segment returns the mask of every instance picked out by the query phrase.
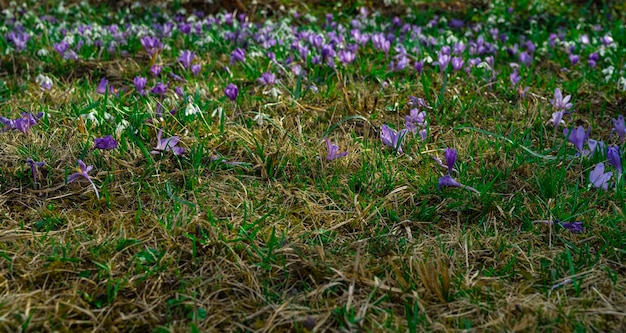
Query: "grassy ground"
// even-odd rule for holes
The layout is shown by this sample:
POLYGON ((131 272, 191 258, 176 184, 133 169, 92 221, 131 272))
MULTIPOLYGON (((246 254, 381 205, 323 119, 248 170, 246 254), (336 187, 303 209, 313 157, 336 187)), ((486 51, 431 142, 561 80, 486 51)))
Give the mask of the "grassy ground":
POLYGON ((14 120, 22 112, 45 113, 29 131, 7 130, 0 134, 0 326, 7 331, 132 331, 136 332, 233 331, 625 331, 626 281, 625 185, 607 159, 606 148, 591 154, 578 152, 562 132, 580 125, 590 129, 590 138, 624 149, 611 120, 626 112, 625 28, 620 12, 622 4, 561 6, 549 1, 498 2, 475 11, 446 2, 427 5, 417 13, 404 13, 395 26, 391 15, 358 14, 362 1, 327 20, 319 9, 306 18, 304 8, 289 4, 264 20, 260 7, 251 15, 252 25, 218 16, 218 22, 202 26, 198 32, 186 34, 180 24, 191 15, 136 7, 130 13, 74 4, 48 11, 51 18, 38 19, 45 11, 35 6, 9 10, 0 28, 0 115, 14 120), (410 132, 402 138, 402 154, 380 140, 383 124, 401 130, 412 108, 410 95, 426 100, 426 140, 410 132), (346 41, 335 44, 334 66, 314 63, 312 57, 321 53, 307 37, 301 37, 312 53, 306 60, 290 46, 295 37, 291 27, 321 35, 326 46, 341 27, 346 41), (351 29, 395 37, 387 54, 368 42, 358 48, 354 62, 344 65, 338 51, 354 43, 351 29), (434 66, 444 45, 454 46, 460 40, 468 47, 457 54, 466 63, 459 72, 434 66), (449 146, 459 154, 451 176, 477 192, 458 187, 438 187, 438 180, 449 171, 437 163, 449 146), (549 120, 557 109, 551 102, 556 88, 571 96, 574 110, 556 130, 549 120), (179 136, 184 155, 168 150, 152 154, 160 128, 164 137, 179 136), (607 191, 590 185, 589 174, 600 162, 613 174, 607 191), (177 59, 184 49, 196 52, 192 64, 203 65, 196 76, 177 59), (164 46, 151 55, 140 43, 142 35, 159 36, 164 46), (69 182, 79 159, 93 167, 87 179, 69 182), (111 150, 94 149, 94 139, 112 134, 119 146, 111 150), (404 45, 410 64, 405 69, 391 70, 388 62, 401 60, 396 45, 404 45), (328 161, 324 138, 328 138, 348 155, 328 161), (23 49, 7 33, 23 30, 31 35, 23 49), (139 94, 132 82, 137 75, 147 78, 146 95, 139 94), (277 83, 262 86, 256 79, 268 71, 277 75, 277 83), (473 52, 479 36, 495 48, 493 52, 473 52), (223 92, 230 82, 238 87, 238 97, 232 102, 223 92), (101 95, 95 90, 103 76, 114 89, 101 95), (245 61, 231 63, 231 53, 237 48, 245 49, 245 61), (54 51, 64 39, 77 58, 54 51), (159 82, 170 82, 163 96, 148 91, 159 82), (45 162, 33 177, 26 158, 45 162), (582 222, 583 232, 567 229, 558 222, 582 222), (422 28, 414 35, 403 31, 405 22, 422 28), (525 51, 534 58, 529 65, 521 65, 520 54, 525 51), (50 78, 52 87, 42 87, 38 73, 50 78), (463 28, 450 28, 451 18, 464 20, 463 28), (413 66, 417 60, 427 60, 421 75, 413 66), (162 31, 164 22, 175 22, 171 35, 162 31), (149 72, 152 65, 162 65, 162 73, 156 77, 149 72), (595 51, 599 55, 595 68, 587 62, 595 51), (517 70, 521 81, 514 86, 509 77, 517 70), (571 63, 569 54, 580 55, 578 64, 571 63), (550 33, 560 34, 552 47, 550 33), (525 41, 532 41, 536 48, 532 53, 525 41), (307 73, 293 73, 297 64, 307 73))

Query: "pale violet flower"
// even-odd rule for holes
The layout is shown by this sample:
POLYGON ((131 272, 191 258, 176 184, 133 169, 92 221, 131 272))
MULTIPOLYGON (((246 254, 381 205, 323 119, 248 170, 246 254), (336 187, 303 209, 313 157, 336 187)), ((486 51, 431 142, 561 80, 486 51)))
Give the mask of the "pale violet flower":
POLYGON ((604 172, 605 168, 604 163, 598 163, 594 169, 590 172, 589 179, 591 183, 591 186, 605 190, 607 190, 609 186, 609 181, 612 176, 612 172, 604 172))
POLYGON ((394 130, 385 124, 381 127, 380 136, 382 142, 389 147, 401 154, 403 153, 401 146, 403 137, 405 136, 408 130, 404 129, 399 131, 394 130))

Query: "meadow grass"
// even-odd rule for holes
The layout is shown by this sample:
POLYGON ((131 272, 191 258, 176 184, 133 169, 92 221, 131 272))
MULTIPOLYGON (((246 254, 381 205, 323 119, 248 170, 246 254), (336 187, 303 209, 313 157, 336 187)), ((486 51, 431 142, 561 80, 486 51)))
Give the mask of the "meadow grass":
POLYGON ((223 12, 211 16, 179 8, 137 7, 120 9, 76 3, 46 7, 8 7, 0 31, 0 109, 5 131, 0 134, 0 325, 5 331, 265 332, 354 331, 618 331, 626 329, 626 250, 624 185, 606 148, 617 147, 621 165, 624 133, 612 121, 626 112, 626 34, 621 3, 561 5, 550 1, 495 2, 478 10, 455 2, 411 3, 362 11, 367 1, 334 8, 334 16, 324 17, 328 8, 287 3, 281 8, 257 6, 244 17, 223 12), (401 131, 414 107, 426 114, 417 127, 425 133, 402 132, 394 148, 383 143, 388 128, 401 131), (439 66, 446 44, 464 63, 458 71, 439 66), (613 174, 604 190, 589 177, 600 162, 613 174), (571 96, 572 108, 560 109, 552 101, 556 88, 571 96), (562 130, 588 129, 580 151, 562 130), (117 144, 114 149, 97 149, 94 140, 110 134, 117 144), (347 155, 329 158, 325 137, 347 155), (32 113, 33 123, 17 129, 20 112, 32 113), (438 185, 445 175, 470 188, 438 185), (550 118, 558 111, 570 111, 557 126, 550 118), (33 175, 27 159, 46 162, 33 175), (143 95, 134 80, 138 76, 148 79, 143 95), (195 52, 190 64, 180 59, 183 50, 195 52), (277 81, 260 83, 257 79, 269 71, 277 81), (457 150, 456 164, 446 160, 448 148, 457 150), (223 91, 231 83, 238 87, 234 99, 223 91), (345 58, 352 44, 358 46, 352 63, 345 58), (161 45, 151 49, 145 36, 156 37, 161 45), (244 49, 243 61, 232 60, 235 49, 244 49), (352 29, 370 37, 360 45, 352 29), (93 168, 85 175, 86 169, 76 169, 78 159, 93 168), (150 91, 160 82, 168 86, 164 93, 150 91), (594 139, 605 143, 596 150, 591 146, 594 139), (151 74, 154 65, 162 67, 160 75, 151 74), (566 224, 582 221, 582 230, 566 224), (533 58, 526 65, 521 52, 533 58), (414 66, 424 60, 421 73, 414 66), (380 48, 371 39, 382 38, 380 48))

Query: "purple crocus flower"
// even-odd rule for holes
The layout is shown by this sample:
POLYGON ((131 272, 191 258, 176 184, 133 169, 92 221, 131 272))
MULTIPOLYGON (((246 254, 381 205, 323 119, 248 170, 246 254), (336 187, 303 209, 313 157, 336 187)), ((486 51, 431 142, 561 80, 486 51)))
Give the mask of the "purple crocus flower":
POLYGON ((594 52, 590 54, 588 60, 588 65, 593 68, 595 68, 600 58, 598 53, 596 52, 594 52))
POLYGON ((573 233, 580 233, 584 231, 585 229, 581 222, 580 221, 572 222, 565 222, 556 219, 552 220, 541 220, 536 222, 542 222, 551 225, 557 224, 573 233))
POLYGON ((480 192, 474 188, 466 185, 464 185, 455 180, 450 174, 447 174, 439 178, 438 183, 437 189, 440 190, 442 186, 443 187, 459 187, 476 193, 480 196, 480 192))
POLYGON ((108 80, 104 76, 100 81, 97 87, 96 92, 96 93, 104 95, 105 93, 106 95, 108 84, 108 80))
POLYGON ((550 47, 552 48, 556 45, 557 39, 559 39, 558 35, 554 33, 551 33, 549 36, 548 42, 550 47))
POLYGON ((622 172, 622 162, 619 150, 620 149, 616 146, 612 146, 607 150, 607 154, 608 162, 616 169, 617 175, 617 181, 619 182, 621 178, 622 172))
POLYGON ((588 137, 587 144, 590 149, 587 153, 587 151, 583 152, 584 157, 585 156, 589 155, 593 155, 597 152, 602 153, 604 152, 604 145, 603 141, 599 141, 589 138, 588 137))
POLYGON ((453 57, 451 60, 452 68, 454 72, 456 72, 463 68, 464 62, 464 61, 462 58, 458 57, 453 57))
POLYGON ((145 89, 147 81, 147 79, 143 77, 138 76, 134 78, 134 85, 137 92, 143 96, 144 94, 145 96, 145 89))
POLYGON ((617 119, 612 119, 613 124, 614 126, 611 132, 611 136, 613 132, 617 133, 622 143, 624 142, 626 135, 626 125, 625 120, 623 115, 619 115, 617 119))
POLYGON ((191 66, 192 75, 197 76, 199 75, 202 68, 202 65, 200 64, 195 64, 191 66))
POLYGON ((155 53, 159 51, 162 47, 163 46, 161 42, 158 38, 149 36, 144 36, 140 41, 143 46, 150 56, 154 56, 155 53))
POLYGON ((371 39, 373 45, 376 49, 380 50, 387 54, 389 51, 391 45, 390 41, 386 39, 384 35, 381 33, 377 34, 372 34, 371 39))
POLYGON ((99 194, 97 188, 91 179, 88 173, 93 169, 93 166, 86 166, 84 162, 83 161, 79 159, 78 162, 77 160, 78 164, 77 172, 68 176, 67 181, 69 183, 73 182, 81 178, 83 178, 87 180, 92 186, 95 192, 98 199, 99 199, 99 194))
POLYGON ((65 53, 69 48, 69 44, 64 40, 61 41, 61 42, 53 44, 53 47, 56 52, 61 56, 63 57, 65 54, 65 53))
POLYGON ((456 163, 457 157, 457 153, 456 149, 446 148, 444 155, 446 163, 446 165, 448 169, 448 174, 451 174, 455 163, 456 163))
POLYGON ((153 65, 152 67, 151 65, 150 71, 153 76, 158 77, 160 74, 162 70, 162 66, 157 65, 153 65))
POLYGON ((45 164, 45 162, 36 162, 30 158, 27 158, 26 161, 29 165, 31 169, 33 181, 34 184, 37 184, 37 167, 43 167, 45 164))
POLYGON ((245 62, 245 58, 246 54, 245 50, 241 48, 237 48, 231 53, 231 57, 230 64, 231 65, 236 62, 245 62))
POLYGON ((608 46, 612 44, 614 40, 613 39, 610 35, 606 35, 602 37, 601 36, 600 41, 606 46, 608 46))
POLYGON ((580 221, 572 222, 564 222, 556 220, 557 224, 558 223, 564 228, 568 230, 573 233, 579 233, 584 232, 585 228, 584 227, 580 221))
POLYGON ((397 61, 391 61, 389 65, 391 71, 401 71, 405 69, 408 65, 409 63, 409 58, 403 55, 398 57, 397 56, 397 61))
POLYGON ((0 121, 4 126, 3 131, 6 131, 14 129, 18 130, 24 134, 28 134, 30 128, 36 125, 36 119, 42 118, 43 114, 42 111, 36 115, 34 115, 31 113, 22 112, 20 117, 15 120, 7 119, 9 118, 0 117, 0 121))
POLYGON ((414 65, 415 70, 420 74, 422 73, 424 66, 424 60, 420 60, 422 61, 416 61, 414 65))
POLYGON ((612 175, 612 172, 604 172, 605 168, 604 163, 598 163, 594 169, 590 173, 589 178, 591 185, 596 188, 600 188, 607 191, 609 185, 609 181, 612 175))
POLYGON ((432 107, 428 105, 428 104, 424 98, 421 98, 413 96, 409 96, 409 104, 413 106, 414 107, 423 108, 432 109, 432 107))
POLYGON ((514 87, 521 81, 521 77, 519 74, 517 69, 513 69, 515 70, 510 74, 510 78, 509 76, 511 82, 514 87))
POLYGON ((403 153, 401 146, 402 142, 402 139, 408 130, 404 129, 399 131, 396 131, 385 124, 386 125, 382 125, 380 135, 381 141, 386 145, 401 154, 403 153))
POLYGON ((268 71, 268 72, 263 73, 261 77, 256 80, 262 85, 272 85, 276 82, 276 78, 275 74, 272 73, 268 71))
POLYGON ((238 95, 238 87, 235 85, 231 83, 224 89, 224 93, 231 101, 235 102, 238 95))
POLYGON ((103 137, 94 139, 95 148, 97 149, 106 150, 112 150, 117 148, 118 144, 118 142, 111 136, 113 135, 108 135, 103 137))
POLYGON ((351 63, 355 60, 356 56, 356 54, 348 50, 342 50, 340 51, 339 52, 339 60, 345 65, 351 63))
POLYGON ((461 29, 464 25, 464 21, 460 19, 457 19, 453 18, 449 21, 448 25, 450 28, 455 29, 461 29))
POLYGON ((439 178, 438 183, 437 189, 440 190, 442 186, 443 187, 459 187, 462 185, 454 179, 450 174, 448 174, 439 178))
POLYGON ((414 134, 417 133, 418 126, 420 127, 424 127, 425 125, 425 120, 426 114, 424 111, 420 111, 417 109, 412 109, 410 110, 410 114, 411 115, 405 116, 405 127, 414 134))
POLYGON ((0 124, 1 122, 3 126, 2 128, 2 132, 6 132, 10 130, 16 129, 15 126, 15 120, 10 119, 5 117, 0 116, 0 124))
POLYGON ((571 95, 566 95, 568 96, 563 97, 561 90, 557 87, 554 92, 554 99, 550 100, 555 109, 559 111, 563 111, 571 109, 573 105, 570 101, 571 97, 571 95))
POLYGON ((323 139, 325 140, 326 145, 328 154, 327 155, 327 161, 331 161, 338 158, 343 157, 347 155, 347 151, 341 152, 339 152, 339 147, 331 142, 328 138, 323 139))
POLYGON ((20 31, 12 31, 5 35, 6 40, 14 45, 15 49, 19 52, 24 50, 28 41, 30 37, 26 32, 20 31))
POLYGON ((179 97, 184 98, 184 91, 182 87, 180 86, 176 86, 175 88, 175 92, 179 97))
POLYGON ((322 54, 322 60, 326 60, 331 58, 335 56, 336 53, 334 48, 333 45, 329 44, 326 44, 322 46, 321 56, 322 54))
POLYGON ((579 61, 580 60, 580 56, 574 54, 570 54, 569 57, 570 62, 572 65, 576 65, 579 61))
POLYGON ((450 55, 442 52, 441 51, 438 55, 438 59, 437 63, 439 67, 441 72, 443 73, 447 67, 451 59, 450 55))
POLYGON ((529 66, 532 64, 533 60, 532 56, 531 56, 525 51, 523 52, 521 52, 519 56, 520 62, 524 64, 524 65, 528 67, 529 66))
POLYGON ((296 76, 300 76, 304 74, 305 73, 300 64, 293 64, 293 66, 291 66, 291 72, 296 76))
POLYGON ((190 51, 191 50, 185 50, 183 51, 182 51, 178 59, 178 61, 182 64, 184 68, 190 68, 192 62, 194 57, 195 57, 195 53, 190 51))
POLYGON ((151 90, 152 93, 154 94, 163 96, 167 90, 169 86, 169 82, 168 81, 167 85, 162 83, 163 82, 158 82, 151 90))
POLYGON ((563 132, 564 136, 568 137, 568 141, 572 143, 580 153, 583 153, 583 148, 584 144, 588 137, 589 133, 585 130, 583 126, 579 126, 578 128, 570 129, 565 128, 563 132))
POLYGON ((176 155, 181 155, 185 152, 184 148, 176 146, 180 140, 178 136, 173 136, 169 138, 162 139, 162 130, 161 128, 157 134, 157 146, 151 152, 151 154, 159 154, 166 151, 172 151, 176 155))
POLYGON ((419 135, 421 140, 423 141, 426 140, 427 136, 427 130, 425 129, 423 129, 419 131, 419 135))
POLYGON ((555 130, 555 132, 558 127, 558 126, 562 124, 565 125, 565 122, 562 120, 563 116, 566 113, 563 111, 557 111, 553 113, 551 119, 547 122, 550 123, 554 126, 555 130))

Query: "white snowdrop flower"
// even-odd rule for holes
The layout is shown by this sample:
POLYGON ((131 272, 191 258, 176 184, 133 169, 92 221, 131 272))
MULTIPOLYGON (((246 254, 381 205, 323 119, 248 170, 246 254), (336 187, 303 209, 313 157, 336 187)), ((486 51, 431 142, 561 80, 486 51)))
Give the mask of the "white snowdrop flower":
POLYGON ((122 120, 116 127, 115 132, 117 137, 120 137, 121 133, 129 126, 129 122, 125 120, 122 120))
POLYGON ((200 110, 198 106, 191 102, 190 102, 185 109, 184 114, 185 116, 189 116, 194 115, 200 112, 200 110))
POLYGON ((610 66, 602 70, 602 73, 606 76, 612 76, 615 70, 616 69, 612 66, 610 66))
POLYGON ((313 23, 317 22, 317 18, 309 13, 307 13, 306 15, 305 13, 304 19, 309 22, 313 23))
POLYGON ((14 17, 12 11, 11 11, 8 9, 4 9, 2 12, 4 17, 6 18, 4 19, 13 19, 14 17))
POLYGON ((63 14, 67 13, 67 9, 65 8, 64 3, 62 0, 59 4, 58 8, 57 6, 57 10, 59 13, 63 13, 63 14))
POLYGON ((273 87, 269 89, 264 91, 263 94, 266 95, 270 95, 274 98, 276 98, 283 93, 278 89, 279 88, 273 87))
POLYGON ((93 111, 87 114, 83 114, 79 117, 85 122, 88 120, 92 122, 92 124, 96 125, 97 127, 99 124, 99 122, 97 118, 97 112, 95 111, 93 111))
POLYGON ((270 117, 268 115, 261 112, 257 112, 257 113, 253 119, 255 121, 256 121, 259 126, 263 126, 264 120, 265 119, 270 119, 270 117))
POLYGON ((248 56, 252 58, 263 57, 264 57, 263 53, 262 53, 258 51, 256 51, 248 53, 248 56))
POLYGON ((490 65, 487 63, 483 61, 484 62, 481 62, 475 67, 480 68, 484 68, 491 69, 490 65))
POLYGON ((74 43, 75 38, 73 34, 67 34, 64 38, 63 40, 68 43, 68 44, 73 45, 74 43))
POLYGON ((620 79, 618 81, 617 87, 623 91, 626 91, 626 77, 620 77, 620 79))
POLYGON ((43 48, 41 49, 39 49, 36 54, 40 57, 46 57, 49 53, 47 49, 43 48))
POLYGON ((214 109, 211 115, 212 117, 216 117, 216 116, 221 119, 224 113, 224 109, 221 107, 217 107, 219 108, 214 109))
POLYGON ((451 34, 452 35, 449 35, 446 39, 446 43, 449 44, 454 44, 458 42, 460 40, 457 37, 451 34))

